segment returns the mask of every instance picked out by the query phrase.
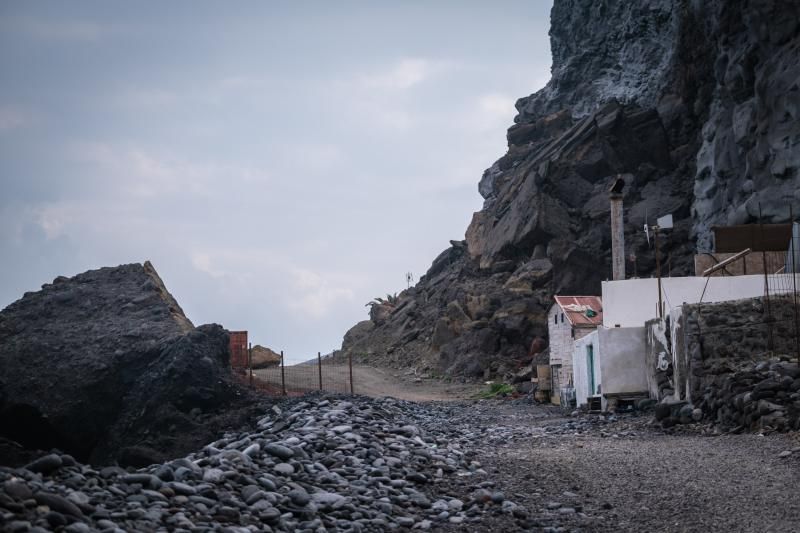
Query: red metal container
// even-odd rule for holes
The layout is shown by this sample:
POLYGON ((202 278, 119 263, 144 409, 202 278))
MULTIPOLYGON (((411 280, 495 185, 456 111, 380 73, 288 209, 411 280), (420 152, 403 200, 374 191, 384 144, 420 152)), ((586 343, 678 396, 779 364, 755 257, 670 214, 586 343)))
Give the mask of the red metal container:
POLYGON ((229 334, 230 338, 229 345, 230 358, 231 366, 235 368, 244 368, 248 366, 248 331, 230 331, 229 334))

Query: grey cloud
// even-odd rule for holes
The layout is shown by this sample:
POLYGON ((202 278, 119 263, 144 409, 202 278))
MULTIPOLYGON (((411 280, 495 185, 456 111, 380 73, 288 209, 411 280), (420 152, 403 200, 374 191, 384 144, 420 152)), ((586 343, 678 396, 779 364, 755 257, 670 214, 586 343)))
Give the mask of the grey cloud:
POLYGON ((471 215, 482 204, 476 188, 481 172, 505 151, 505 131, 516 113, 509 102, 536 89, 547 78, 550 62, 547 39, 550 2, 513 2, 497 7, 483 2, 403 3, 344 2, 231 4, 224 9, 212 2, 127 4, 102 2, 5 3, 0 10, 1 26, 22 19, 26 25, 0 35, 0 66, 5 74, 0 85, 0 254, 4 259, 0 307, 62 274, 72 275, 89 268, 151 259, 194 323, 219 322, 231 329, 250 329, 253 341, 286 350, 291 361, 337 347, 346 328, 367 316, 363 305, 374 296, 403 289, 406 270, 421 275, 449 240, 461 238, 471 215))

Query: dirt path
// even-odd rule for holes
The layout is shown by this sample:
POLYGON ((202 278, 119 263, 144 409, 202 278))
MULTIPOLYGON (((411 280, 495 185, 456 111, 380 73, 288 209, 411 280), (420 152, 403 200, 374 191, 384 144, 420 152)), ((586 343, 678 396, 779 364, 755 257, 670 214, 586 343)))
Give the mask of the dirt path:
POLYGON ((388 396, 411 401, 448 401, 471 398, 485 388, 483 385, 470 383, 451 383, 434 379, 416 379, 393 371, 360 366, 354 368, 354 380, 356 393, 374 397, 388 396))
MULTIPOLYGON (((421 379, 396 371, 364 366, 353 366, 353 389, 355 393, 373 397, 389 396, 410 401, 448 401, 471 398, 486 387, 481 384, 465 383, 449 383, 445 381, 433 379, 421 379)), ((290 394, 319 389, 319 368, 315 365, 294 365, 285 367, 284 371, 287 390, 290 394)), ((350 389, 349 367, 345 365, 335 365, 323 364, 322 386, 326 391, 349 393, 350 389)), ((280 391, 281 383, 280 368, 254 370, 255 376, 273 385, 276 391, 280 391)))

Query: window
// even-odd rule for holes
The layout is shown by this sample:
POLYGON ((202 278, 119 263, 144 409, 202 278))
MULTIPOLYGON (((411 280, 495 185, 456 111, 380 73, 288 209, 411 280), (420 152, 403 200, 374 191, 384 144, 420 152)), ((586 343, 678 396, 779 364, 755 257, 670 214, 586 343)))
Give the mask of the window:
POLYGON ((554 316, 554 324, 558 325, 558 315, 557 312, 554 316))
POLYGON ((563 312, 562 314, 561 312, 561 322, 563 325, 565 318, 563 312))

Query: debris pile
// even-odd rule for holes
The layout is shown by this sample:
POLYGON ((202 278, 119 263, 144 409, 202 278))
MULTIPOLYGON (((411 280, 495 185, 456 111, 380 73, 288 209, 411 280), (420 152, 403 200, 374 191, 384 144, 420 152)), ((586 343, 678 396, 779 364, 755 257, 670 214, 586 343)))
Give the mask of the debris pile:
POLYGON ((483 471, 470 454, 451 442, 443 419, 436 409, 397 400, 315 396, 299 402, 286 401, 283 410, 276 405, 257 422, 255 430, 232 433, 183 458, 131 472, 112 466, 98 470, 78 463, 71 456, 53 453, 17 470, 0 468, 0 517, 12 527, 24 530, 32 526, 55 528, 69 524, 67 531, 120 528, 131 531, 151 531, 159 528, 218 530, 227 526, 233 531, 259 530, 274 531, 381 531, 399 527, 427 529, 435 525, 479 523, 487 513, 500 513, 525 524, 529 513, 499 492, 475 485, 469 496, 454 497, 447 488, 449 479, 467 479, 483 471), (439 431, 427 432, 416 421, 437 419, 439 431))

